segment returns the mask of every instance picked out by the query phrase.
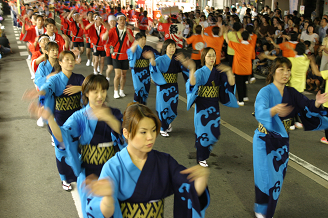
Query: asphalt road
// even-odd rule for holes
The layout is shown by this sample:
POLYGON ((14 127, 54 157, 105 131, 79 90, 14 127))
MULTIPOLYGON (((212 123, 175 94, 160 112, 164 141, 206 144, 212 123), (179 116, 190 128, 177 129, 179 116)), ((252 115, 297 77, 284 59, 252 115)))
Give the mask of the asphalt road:
MULTIPOLYGON (((62 190, 59 176, 56 169, 54 149, 51 145, 50 137, 45 128, 41 128, 36 125, 36 120, 30 118, 27 112, 28 103, 20 100, 25 90, 34 87, 30 75, 25 56, 19 53, 27 50, 17 48, 25 44, 18 44, 9 18, 4 23, 6 27, 6 33, 10 41, 14 54, 0 59, 0 205, 0 217, 79 217, 74 201, 71 194, 62 190)), ((258 78, 255 84, 248 85, 249 99, 245 106, 237 109, 229 108, 221 105, 220 109, 222 118, 220 139, 213 149, 209 162, 211 173, 209 181, 209 188, 211 196, 211 202, 205 217, 224 217, 249 218, 253 217, 254 189, 252 158, 252 146, 251 139, 257 126, 257 122, 252 115, 254 102, 257 92, 265 85, 264 78, 258 78)), ((328 217, 328 182, 297 163, 290 160, 288 170, 274 217, 289 217, 328 217)), ((189 152, 195 152, 194 144, 193 109, 186 111, 184 82, 181 76, 179 77, 180 95, 177 119, 172 123, 173 131, 168 138, 158 137, 156 142, 155 149, 169 153, 180 163, 188 167, 195 165, 195 159, 188 159, 189 152)), ((320 143, 320 138, 325 135, 322 131, 314 132, 306 132, 302 130, 295 130, 290 133, 290 150, 293 154, 324 172, 328 172, 327 155, 328 145, 320 143)), ((126 97, 121 99, 113 99, 113 87, 111 83, 108 93, 109 104, 123 111, 128 103, 133 100, 133 88, 131 75, 128 71, 125 91, 126 97)), ((86 58, 83 54, 81 64, 76 66, 74 72, 86 76, 94 71, 91 67, 85 67, 86 58)), ((172 197, 165 200, 165 217, 172 217, 173 205, 172 197)), ((152 84, 148 101, 148 106, 155 111, 155 86, 152 84)), ((149 37, 148 44, 154 47, 157 43, 157 38, 149 37)), ((308 93, 308 98, 315 98, 314 94, 308 93)))

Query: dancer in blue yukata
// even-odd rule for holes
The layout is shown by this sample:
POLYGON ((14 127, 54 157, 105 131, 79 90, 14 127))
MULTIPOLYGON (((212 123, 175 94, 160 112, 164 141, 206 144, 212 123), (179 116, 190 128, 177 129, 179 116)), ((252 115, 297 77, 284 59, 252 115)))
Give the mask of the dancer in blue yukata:
POLYGON ((115 218, 130 217, 138 217, 149 218, 154 217, 163 218, 164 204, 164 198, 174 194, 174 218, 204 218, 206 210, 210 203, 209 192, 207 188, 209 173, 209 169, 197 165, 187 169, 179 163, 168 154, 153 150, 157 136, 159 133, 161 124, 158 118, 150 109, 145 106, 135 102, 129 105, 124 113, 122 126, 124 136, 127 140, 128 144, 126 148, 119 152, 104 165, 98 180, 93 176, 89 176, 86 180, 86 188, 85 192, 89 192, 89 199, 86 208, 87 217, 111 217, 115 218))
POLYGON ((149 64, 149 60, 143 57, 142 53, 146 51, 151 51, 155 54, 155 58, 159 57, 159 52, 150 46, 146 46, 146 36, 140 32, 135 35, 135 40, 133 44, 127 51, 133 82, 135 92, 134 97, 134 101, 146 105, 149 92, 150 88, 150 77, 149 64))
MULTIPOLYGON (((204 167, 208 167, 207 160, 209 157, 213 145, 217 142, 220 135, 220 117, 219 102, 230 107, 239 107, 236 98, 234 94, 235 90, 235 80, 231 68, 223 65, 215 67, 216 61, 216 54, 214 48, 208 47, 201 52, 201 63, 203 67, 199 69, 194 73, 190 71, 189 78, 186 84, 187 96, 187 109, 188 111, 195 102, 195 107, 194 122, 196 139, 195 144, 197 151, 197 162, 204 167)), ((183 61, 184 57, 182 55, 178 55, 178 59, 183 61)))
POLYGON ((303 124, 305 130, 322 130, 328 128, 328 118, 324 115, 328 114, 320 105, 328 101, 328 96, 326 93, 322 94, 318 92, 315 100, 310 100, 305 96, 293 88, 285 85, 289 82, 291 74, 292 63, 286 57, 277 57, 273 62, 271 71, 267 78, 268 85, 262 88, 257 95, 255 105, 255 116, 259 124, 255 132, 253 139, 253 160, 255 187, 255 194, 256 196, 254 210, 257 218, 273 217, 286 173, 289 156, 289 131, 292 119, 297 113, 303 124))
POLYGON ((178 76, 178 73, 182 71, 186 82, 189 76, 189 71, 195 71, 196 67, 194 62, 190 59, 182 63, 176 59, 176 45, 175 41, 171 39, 167 39, 163 45, 162 52, 162 56, 155 59, 154 53, 150 51, 144 52, 143 56, 150 61, 150 70, 152 79, 157 86, 156 103, 156 110, 159 118, 161 122, 161 129, 160 133, 163 137, 167 137, 170 135, 168 133, 172 131, 172 127, 171 124, 177 116, 177 110, 179 95, 178 84, 177 80, 178 76))

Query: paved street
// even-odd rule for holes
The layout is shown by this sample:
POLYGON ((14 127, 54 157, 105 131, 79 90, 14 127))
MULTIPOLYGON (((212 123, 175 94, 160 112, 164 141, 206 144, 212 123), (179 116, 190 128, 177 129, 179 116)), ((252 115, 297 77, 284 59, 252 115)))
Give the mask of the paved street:
MULTIPOLYGON (((30 118, 27 111, 28 103, 21 100, 24 91, 34 87, 26 60, 27 56, 25 45, 17 39, 19 31, 14 31, 9 16, 4 22, 6 34, 15 53, 0 59, 0 211, 0 217, 79 217, 76 206, 71 193, 63 191, 56 166, 54 149, 51 144, 50 136, 46 129, 38 127, 35 120, 30 118)), ((253 209, 254 197, 254 186, 252 160, 252 139, 254 131, 257 127, 257 122, 252 115, 256 94, 265 84, 265 79, 261 77, 257 79, 255 84, 248 85, 249 99, 245 106, 237 109, 221 106, 221 136, 208 161, 211 172, 209 186, 211 197, 211 203, 205 216, 211 218, 221 217, 250 218, 254 217, 253 209)), ((324 136, 324 131, 306 132, 302 130, 295 130, 290 133, 290 150, 291 154, 288 170, 274 217, 281 218, 290 217, 295 218, 328 217, 328 176, 327 145, 320 143, 320 138, 324 136)), ((188 167, 196 164, 195 159, 189 159, 189 152, 195 152, 194 143, 193 109, 186 111, 186 97, 183 77, 179 76, 180 96, 177 119, 172 123, 173 131, 168 138, 158 137, 154 149, 169 153, 180 163, 188 167)), ((133 100, 133 88, 131 74, 129 70, 125 91, 126 97, 121 99, 113 99, 113 85, 111 81, 108 93, 109 105, 118 108, 123 112, 127 104, 133 100)), ((74 72, 86 76, 93 72, 93 67, 85 67, 86 57, 83 53, 81 65, 76 65, 74 72)), ((173 202, 171 197, 165 201, 165 217, 172 218, 173 202)), ((148 106, 155 111, 155 86, 152 84, 148 101, 148 106)), ((155 47, 158 42, 157 37, 148 37, 148 44, 155 47)), ((315 98, 315 94, 307 93, 308 98, 315 98)), ((110 75, 113 82, 114 74, 110 75)))

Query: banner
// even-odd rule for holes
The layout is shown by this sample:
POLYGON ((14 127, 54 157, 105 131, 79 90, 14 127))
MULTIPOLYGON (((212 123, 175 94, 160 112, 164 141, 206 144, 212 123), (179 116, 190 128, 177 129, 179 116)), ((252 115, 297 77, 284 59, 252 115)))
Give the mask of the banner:
POLYGON ((303 15, 304 15, 305 10, 305 6, 300 6, 300 14, 303 15))
POLYGON ((178 6, 171 6, 173 7, 169 7, 161 8, 161 14, 164 15, 179 14, 180 11, 178 6))
POLYGON ((24 0, 24 4, 31 3, 31 2, 35 2, 37 0, 24 0))
POLYGON ((290 8, 289 6, 290 10, 290 14, 292 14, 292 12, 296 10, 297 12, 298 0, 289 0, 289 4, 290 8))

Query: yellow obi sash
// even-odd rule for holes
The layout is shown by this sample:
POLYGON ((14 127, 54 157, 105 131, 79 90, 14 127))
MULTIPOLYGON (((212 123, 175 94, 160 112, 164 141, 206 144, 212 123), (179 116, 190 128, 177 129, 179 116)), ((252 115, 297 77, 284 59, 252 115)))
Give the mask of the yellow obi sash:
POLYGON ((137 59, 134 67, 137 68, 145 68, 149 67, 149 60, 145 59, 139 59, 138 61, 137 59))
POLYGON ((170 73, 164 73, 162 74, 167 84, 168 83, 177 83, 177 80, 178 74, 170 73))
POLYGON ((63 111, 72 110, 80 108, 81 102, 80 103, 81 96, 79 95, 71 95, 73 96, 62 97, 56 98, 55 110, 59 111, 63 111))
POLYGON ((89 164, 98 165, 105 164, 111 157, 115 155, 115 153, 114 146, 112 146, 112 142, 108 143, 101 143, 97 145, 81 145, 81 149, 82 159, 83 162, 89 164))
MULTIPOLYGON (((282 121, 282 122, 287 132, 288 133, 289 133, 291 124, 292 122, 292 118, 289 118, 282 121)), ((264 124, 259 123, 258 128, 259 132, 261 132, 267 134, 268 134, 268 133, 267 129, 262 125, 264 124)))
POLYGON ((138 203, 120 202, 120 206, 123 217, 124 218, 163 218, 164 216, 164 199, 160 199, 162 200, 147 202, 149 203, 138 203))
POLYGON ((199 86, 198 92, 198 96, 200 97, 209 98, 218 98, 219 96, 219 86, 215 86, 215 84, 213 80, 212 82, 212 86, 199 86))

